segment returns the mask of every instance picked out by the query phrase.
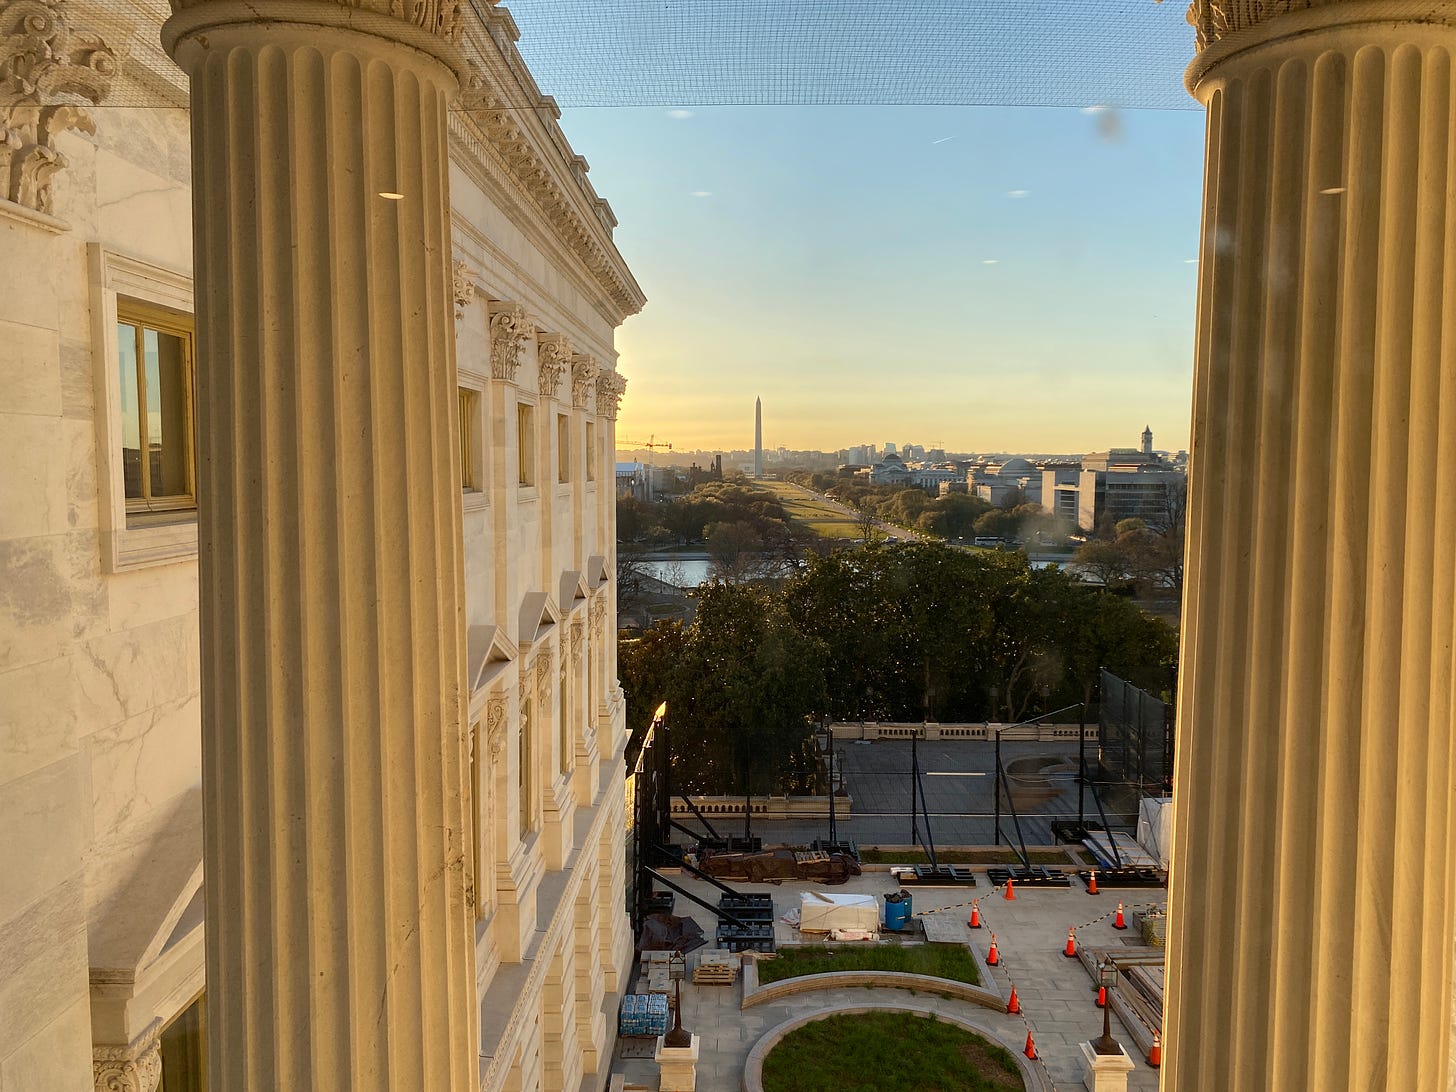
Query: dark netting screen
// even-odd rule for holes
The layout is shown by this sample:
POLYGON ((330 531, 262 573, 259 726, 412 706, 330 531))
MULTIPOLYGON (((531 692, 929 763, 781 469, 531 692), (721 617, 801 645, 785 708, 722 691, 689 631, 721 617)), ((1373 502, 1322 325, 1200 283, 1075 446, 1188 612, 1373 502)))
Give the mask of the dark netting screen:
POLYGON ((873 0, 513 0, 508 6, 522 31, 518 46, 541 86, 564 106, 885 104, 1098 106, 1191 109, 1195 104, 1182 87, 1182 71, 1193 56, 1193 34, 1182 3, 1147 0, 913 0, 897 4, 873 0))
MULTIPOLYGON (((510 12, 521 34, 516 45, 540 88, 564 107, 678 107, 720 105, 1033 105, 1090 108, 1195 108, 1183 87, 1182 74, 1194 52, 1194 36, 1179 0, 1042 0, 909 0, 900 4, 871 0, 513 0, 497 6, 510 12)), ((156 29, 170 12, 163 0, 68 0, 62 7, 72 27, 101 34, 134 78, 118 81, 103 106, 185 106, 185 82, 162 53, 156 29), (138 71, 139 67, 168 74, 162 81, 138 71)), ((488 0, 462 0, 467 27, 485 25, 493 6, 488 0)))
POLYGON ((1100 727, 1100 762, 1104 775, 1144 793, 1158 794, 1170 789, 1173 769, 1173 736, 1167 704, 1103 669, 1101 674, 1100 727))

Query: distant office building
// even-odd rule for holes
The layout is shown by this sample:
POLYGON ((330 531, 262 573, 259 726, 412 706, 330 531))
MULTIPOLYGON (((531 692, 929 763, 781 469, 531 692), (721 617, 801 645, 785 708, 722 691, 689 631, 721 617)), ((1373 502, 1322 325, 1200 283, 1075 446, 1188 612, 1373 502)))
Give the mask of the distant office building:
POLYGON ((1000 508, 1013 501, 1020 503, 1041 503, 1042 495, 1041 472, 1025 458, 1013 457, 999 463, 988 461, 975 464, 966 473, 968 492, 1000 508))
POLYGON ((1116 449, 1084 455, 1078 482, 1078 525, 1084 530, 1094 530, 1101 522, 1138 518, 1155 525, 1168 518, 1170 492, 1185 489, 1185 474, 1183 469, 1165 462, 1152 450, 1152 431, 1148 427, 1142 435, 1140 449, 1116 449))
POLYGON ((891 442, 887 442, 884 446, 883 450, 886 457, 897 454, 897 447, 895 443, 891 442))
POLYGON ((1081 462, 1043 463, 1041 471, 1041 491, 1040 502, 1045 510, 1057 517, 1066 521, 1068 525, 1077 525, 1079 518, 1079 489, 1082 467, 1081 462))
POLYGON ((639 462, 617 462, 615 466, 616 493, 618 497, 630 496, 642 501, 650 501, 653 496, 652 482, 648 467, 639 462))

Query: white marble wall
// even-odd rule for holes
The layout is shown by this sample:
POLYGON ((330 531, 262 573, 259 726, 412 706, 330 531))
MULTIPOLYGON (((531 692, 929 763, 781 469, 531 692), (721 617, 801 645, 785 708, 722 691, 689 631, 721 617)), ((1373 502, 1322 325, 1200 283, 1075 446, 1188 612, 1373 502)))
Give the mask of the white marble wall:
MULTIPOLYGON (((8 207, 0 213, 0 434, 8 439, 0 489, 0 872, 0 1091, 90 1087, 93 1042, 126 1042, 191 999, 184 985, 201 979, 201 950, 196 944, 170 949, 162 985, 106 987, 93 1010, 92 975, 147 949, 149 933, 186 903, 200 808, 198 623, 196 554, 114 572, 102 532, 126 522, 102 486, 110 467, 97 443, 110 373, 103 349, 111 336, 87 246, 184 274, 191 269, 188 118, 185 111, 108 108, 97 113, 98 134, 61 137, 70 166, 56 179, 54 215, 65 229, 8 207)), ((501 944, 487 921, 482 929, 485 1003, 518 1005, 516 1074, 575 1083, 598 1068, 626 929, 620 856, 622 710, 614 672, 615 591, 588 573, 598 623, 587 601, 558 602, 562 572, 586 570, 588 557, 613 557, 614 518, 610 421, 573 407, 569 373, 554 400, 539 399, 533 343, 510 390, 490 376, 487 300, 517 300, 541 329, 563 334, 605 367, 614 363, 613 319, 594 306, 590 285, 539 246, 540 235, 467 173, 453 171, 458 255, 469 263, 477 293, 458 321, 460 372, 482 390, 484 490, 463 504, 468 623, 495 626, 519 649, 519 605, 528 594, 546 592, 562 621, 537 643, 561 647, 574 621, 591 637, 572 685, 572 737, 594 742, 563 774, 555 720, 537 716, 538 799, 555 810, 554 843, 516 838, 514 799, 503 807, 493 794, 514 791, 515 769, 487 775, 481 801, 507 830, 492 843, 489 866, 512 885, 491 904, 514 903, 513 937, 501 944), (555 962, 552 997, 578 1006, 568 1022, 555 1021, 549 1065, 543 1057, 542 992, 489 998, 492 970, 502 957, 555 962), (573 443, 582 444, 586 416, 596 421, 596 482, 586 483, 580 447, 574 448, 572 482, 558 486, 555 461, 556 413, 571 414, 573 443), (537 486, 516 489, 514 407, 519 397, 538 401, 537 486), (537 890, 548 865, 567 870, 566 898, 538 906, 537 890), (578 808, 595 809, 587 827, 572 820, 578 808)), ((515 760, 517 660, 498 673, 494 683, 511 696, 505 761, 515 760)), ((552 710, 560 700, 558 673, 552 672, 552 710)))

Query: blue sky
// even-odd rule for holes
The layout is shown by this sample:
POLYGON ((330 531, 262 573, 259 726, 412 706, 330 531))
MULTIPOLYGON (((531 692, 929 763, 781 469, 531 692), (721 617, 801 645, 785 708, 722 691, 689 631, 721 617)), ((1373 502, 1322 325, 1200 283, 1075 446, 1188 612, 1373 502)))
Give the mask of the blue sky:
POLYGON ((1135 444, 1144 424, 1152 424, 1160 448, 1187 447, 1203 136, 1202 111, 1092 111, 1067 107, 753 107, 568 109, 561 123, 618 216, 617 243, 650 300, 619 332, 620 368, 631 380, 617 429, 620 437, 658 436, 682 448, 741 448, 751 445, 753 398, 764 398, 765 445, 834 450, 857 442, 940 442, 952 450, 1080 451, 1135 444))

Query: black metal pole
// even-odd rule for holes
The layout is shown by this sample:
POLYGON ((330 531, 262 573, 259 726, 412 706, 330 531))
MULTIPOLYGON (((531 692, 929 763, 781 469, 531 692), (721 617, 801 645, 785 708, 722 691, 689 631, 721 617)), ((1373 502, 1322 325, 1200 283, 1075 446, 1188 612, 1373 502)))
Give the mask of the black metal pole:
POLYGON ((995 800, 994 804, 995 824, 994 844, 999 845, 1001 841, 1000 821, 1001 811, 1001 732, 998 728, 995 737, 995 771, 994 786, 995 800))
POLYGON ((828 753, 828 779, 827 788, 829 795, 829 839, 832 845, 838 845, 835 800, 834 765, 835 758, 831 735, 828 753))
POLYGON ((912 762, 911 781, 912 789, 911 814, 912 823, 911 838, 911 845, 918 845, 918 798, 917 794, 918 780, 918 751, 917 742, 918 738, 917 734, 912 734, 912 762))
POLYGON ((1079 716, 1079 767, 1078 790, 1078 825, 1080 829, 1085 830, 1085 815, 1084 808, 1086 777, 1085 746, 1085 726, 1086 706, 1083 702, 1079 716))

